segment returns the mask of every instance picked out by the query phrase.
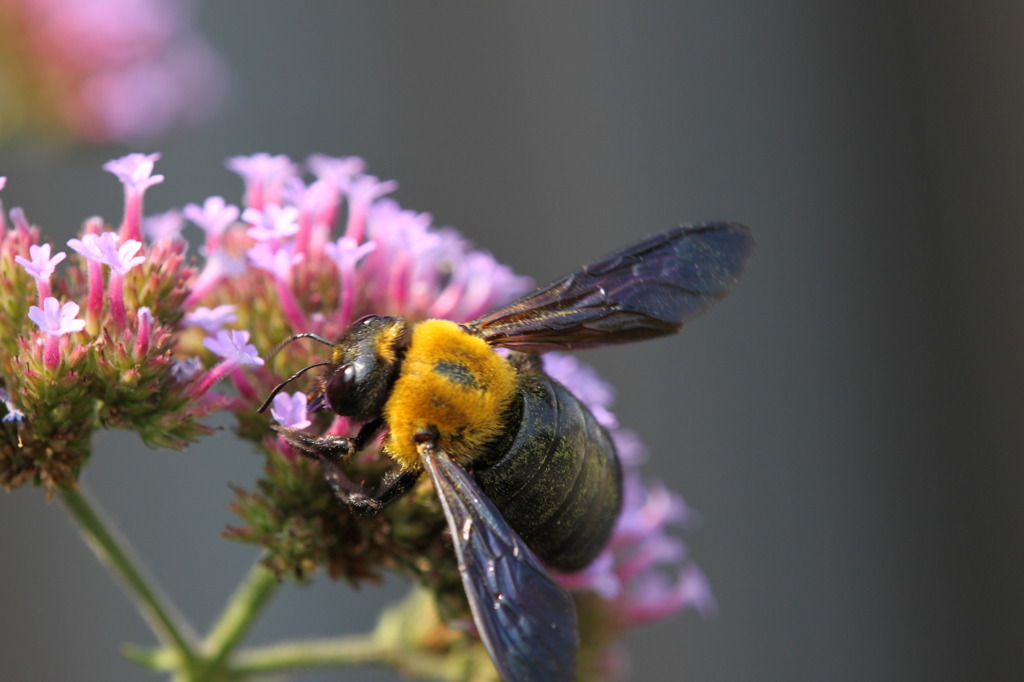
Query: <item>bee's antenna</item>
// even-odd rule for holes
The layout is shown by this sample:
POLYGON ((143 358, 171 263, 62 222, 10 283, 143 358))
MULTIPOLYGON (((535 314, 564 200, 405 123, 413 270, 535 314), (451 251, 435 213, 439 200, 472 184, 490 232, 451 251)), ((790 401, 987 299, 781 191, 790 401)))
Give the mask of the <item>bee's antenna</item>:
MULTIPOLYGON (((331 361, 323 361, 308 366, 300 370, 274 388, 268 397, 258 410, 258 413, 263 413, 267 408, 275 396, 288 384, 299 377, 307 371, 313 368, 326 365, 331 365, 331 361)), ((293 340, 305 335, 300 335, 289 340, 293 340)), ((309 335, 312 337, 315 335, 309 335)))
POLYGON ((281 342, 272 350, 267 359, 271 359, 285 346, 296 340, 304 338, 311 338, 323 344, 333 346, 336 344, 312 332, 296 334, 281 342))

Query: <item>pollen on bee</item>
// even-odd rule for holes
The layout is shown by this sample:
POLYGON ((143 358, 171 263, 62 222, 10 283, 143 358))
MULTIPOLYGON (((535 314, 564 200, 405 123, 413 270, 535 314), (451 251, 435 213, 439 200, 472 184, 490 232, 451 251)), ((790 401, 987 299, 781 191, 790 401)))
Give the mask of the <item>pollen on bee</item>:
POLYGON ((464 331, 455 323, 442 320, 429 320, 416 325, 402 365, 401 373, 384 408, 384 416, 390 428, 385 450, 404 468, 419 468, 418 454, 414 441, 415 434, 425 430, 437 434, 437 446, 460 465, 468 465, 486 444, 500 434, 504 423, 504 416, 516 392, 516 372, 506 360, 494 352, 483 340, 464 331))

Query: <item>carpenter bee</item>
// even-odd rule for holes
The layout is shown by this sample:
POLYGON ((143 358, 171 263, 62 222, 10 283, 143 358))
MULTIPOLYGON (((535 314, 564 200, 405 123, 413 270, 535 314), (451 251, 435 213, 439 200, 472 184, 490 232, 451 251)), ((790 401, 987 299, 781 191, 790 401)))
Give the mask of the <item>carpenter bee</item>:
POLYGON ((543 372, 539 354, 554 350, 582 349, 647 339, 673 333, 730 291, 752 255, 753 241, 746 227, 726 222, 680 226, 625 247, 466 325, 437 319, 411 323, 400 317, 368 316, 354 322, 336 343, 307 332, 288 339, 312 338, 332 347, 329 359, 304 368, 276 387, 259 411, 263 412, 280 389, 313 367, 328 366, 318 386, 318 398, 334 412, 363 423, 355 436, 315 435, 279 426, 275 429, 299 452, 318 461, 338 498, 360 514, 373 515, 412 489, 425 470, 434 485, 447 521, 473 618, 497 670, 505 681, 570 680, 574 678, 578 632, 573 599, 545 570, 575 571, 588 565, 606 544, 620 509, 622 494, 620 465, 610 437, 580 400, 543 372), (396 464, 373 493, 349 481, 338 466, 385 431, 384 451, 396 464), (510 350, 506 357, 493 351, 494 346, 510 350))

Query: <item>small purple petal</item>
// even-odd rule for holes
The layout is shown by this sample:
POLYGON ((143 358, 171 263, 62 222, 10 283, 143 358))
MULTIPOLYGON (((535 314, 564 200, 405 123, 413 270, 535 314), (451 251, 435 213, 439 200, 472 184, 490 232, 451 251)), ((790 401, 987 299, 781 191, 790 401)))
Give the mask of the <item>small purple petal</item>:
POLYGON ((205 306, 200 307, 185 315, 182 323, 186 326, 199 326, 209 334, 213 334, 226 325, 237 321, 236 305, 228 304, 223 304, 211 309, 205 306))
POLYGON ((37 281, 48 282, 52 276, 57 265, 66 258, 66 253, 59 252, 51 258, 51 245, 47 243, 42 245, 33 245, 29 246, 30 260, 19 255, 15 255, 15 261, 24 267, 27 272, 37 281))
POLYGON ((238 156, 229 158, 225 163, 226 167, 242 176, 246 183, 272 183, 283 184, 288 178, 297 174, 297 166, 285 155, 272 155, 265 153, 258 153, 248 156, 238 156))
POLYGON ((127 240, 118 247, 117 243, 118 237, 116 233, 110 232, 104 232, 99 235, 93 234, 85 234, 81 240, 72 239, 67 242, 70 247, 91 261, 107 265, 119 274, 123 275, 131 269, 145 261, 145 256, 134 256, 142 246, 141 242, 131 239, 127 240))
POLYGON ((232 204, 227 204, 223 197, 217 196, 211 196, 206 199, 201 207, 196 204, 190 203, 183 208, 183 216, 205 231, 209 237, 218 237, 223 234, 226 229, 239 218, 239 208, 232 204))
POLYGON ((52 336, 57 336, 80 331, 85 327, 87 321, 75 319, 79 311, 79 306, 73 302, 68 302, 62 305, 53 297, 49 297, 44 300, 42 309, 36 306, 31 306, 28 315, 31 320, 39 326, 42 331, 52 336))
POLYGON ((363 159, 354 156, 346 157, 334 157, 322 154, 313 154, 307 160, 307 166, 318 179, 325 181, 337 188, 347 185, 352 178, 364 172, 366 164, 363 159))
POLYGON ((161 183, 164 179, 164 175, 152 175, 155 161, 160 158, 160 154, 156 153, 148 155, 133 153, 120 158, 109 161, 102 167, 117 176, 127 189, 140 192, 155 184, 161 183))
POLYGON ((143 233, 153 242, 170 241, 182 239, 181 233, 185 223, 181 213, 176 210, 170 210, 166 212, 145 218, 143 224, 143 233))
POLYGON ((298 220, 299 210, 292 206, 282 207, 276 204, 267 204, 264 210, 246 209, 242 215, 243 220, 253 225, 247 230, 247 234, 258 241, 279 240, 285 239, 296 234, 299 230, 298 220))
POLYGON ((246 252, 251 262, 255 267, 271 272, 277 280, 288 280, 294 266, 303 260, 304 256, 300 253, 293 253, 291 248, 281 248, 275 249, 266 242, 261 242, 256 244, 246 252))
POLYGON ((250 336, 249 332, 244 330, 219 330, 214 337, 208 337, 204 339, 203 346, 226 361, 235 362, 240 365, 263 365, 264 361, 259 356, 256 347, 248 343, 250 336))
POLYGON ((116 261, 109 264, 112 268, 120 274, 124 274, 134 267, 142 263, 147 259, 143 256, 134 256, 142 247, 141 241, 128 239, 119 247, 116 261))
POLYGON ((300 391, 293 394, 280 393, 274 398, 271 409, 271 415, 279 424, 288 428, 302 429, 307 427, 312 423, 307 417, 307 396, 300 391))
POLYGON ((394 180, 382 181, 377 176, 367 175, 359 175, 341 183, 341 189, 351 202, 367 205, 379 198, 398 190, 398 182, 394 180))
POLYGON ((324 244, 324 251, 337 265, 340 270, 352 268, 369 253, 375 250, 377 245, 373 242, 366 242, 360 245, 348 237, 341 237, 335 242, 324 244))

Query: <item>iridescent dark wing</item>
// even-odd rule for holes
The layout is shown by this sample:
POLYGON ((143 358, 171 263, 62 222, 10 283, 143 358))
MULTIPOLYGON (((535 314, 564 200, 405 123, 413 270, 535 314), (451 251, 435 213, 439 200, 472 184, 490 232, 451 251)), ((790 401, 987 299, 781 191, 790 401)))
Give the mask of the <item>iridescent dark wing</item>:
POLYGON ((470 475, 441 452, 429 446, 421 452, 421 458, 438 494, 452 535, 460 572, 476 626, 496 668, 505 682, 524 682, 540 680, 558 682, 574 680, 578 638, 575 605, 567 591, 558 585, 482 492, 470 475))
POLYGON ((748 227, 732 223, 706 223, 680 226, 625 247, 555 282, 467 324, 466 328, 491 344, 528 352, 590 348, 651 338, 674 333, 686 322, 698 316, 730 291, 752 256, 754 245, 748 227))

